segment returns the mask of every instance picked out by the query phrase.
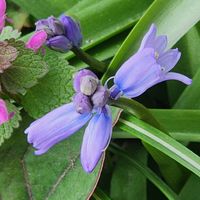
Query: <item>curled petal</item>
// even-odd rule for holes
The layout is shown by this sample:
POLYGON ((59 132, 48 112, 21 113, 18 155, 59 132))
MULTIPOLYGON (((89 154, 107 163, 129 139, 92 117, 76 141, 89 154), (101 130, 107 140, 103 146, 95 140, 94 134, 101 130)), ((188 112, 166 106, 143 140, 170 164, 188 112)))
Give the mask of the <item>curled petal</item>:
POLYGON ((171 49, 169 50, 164 53, 159 57, 157 62, 164 68, 166 72, 170 71, 177 63, 179 60, 181 56, 181 54, 178 49, 171 49))
POLYGON ((91 120, 90 121, 85 131, 85 132, 81 149, 81 162, 83 167, 85 171, 89 173, 93 171, 93 170, 97 164, 110 141, 112 132, 112 123, 111 114, 108 106, 107 106, 103 108, 101 113, 99 114, 100 113, 95 114, 91 120))
POLYGON ((25 131, 26 134, 28 134, 28 142, 33 144, 33 147, 37 149, 37 151, 35 151, 35 154, 38 155, 45 153, 50 148, 57 143, 63 140, 68 137, 74 133, 87 123, 91 116, 91 114, 82 114, 82 115, 76 112, 73 103, 69 103, 69 104, 64 105, 52 111, 41 118, 32 123, 25 131))
POLYGON ((11 119, 14 115, 14 113, 8 113, 7 107, 5 101, 1 99, 0 100, 0 125, 1 125, 11 119))
POLYGON ((66 52, 72 48, 72 45, 70 41, 64 36, 56 36, 54 37, 53 37, 48 40, 47 41, 46 43, 48 47, 57 51, 64 52, 66 52))
POLYGON ((162 81, 158 81, 160 82, 168 80, 177 80, 187 85, 190 85, 192 83, 192 79, 191 79, 186 76, 179 73, 171 72, 170 72, 165 75, 164 76, 161 80, 162 81))
POLYGON ((26 44, 26 48, 32 49, 33 51, 37 52, 38 49, 42 47, 42 45, 46 42, 47 36, 46 32, 42 30, 40 31, 38 31, 34 33, 34 35, 30 38, 26 44))

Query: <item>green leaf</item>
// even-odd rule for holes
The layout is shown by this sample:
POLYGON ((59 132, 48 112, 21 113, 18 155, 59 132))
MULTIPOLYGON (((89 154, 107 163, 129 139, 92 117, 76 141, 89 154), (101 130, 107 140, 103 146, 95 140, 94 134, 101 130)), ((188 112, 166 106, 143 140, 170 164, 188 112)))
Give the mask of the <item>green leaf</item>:
POLYGON ((18 39, 20 37, 21 33, 19 32, 17 31, 19 30, 15 30, 10 26, 6 26, 6 28, 5 26, 0 34, 0 41, 2 41, 12 39, 18 39))
POLYGON ((87 174, 82 168, 79 158, 80 147, 83 134, 82 130, 78 132, 73 136, 57 145, 44 155, 42 156, 34 156, 32 147, 27 150, 26 134, 25 136, 23 129, 27 126, 31 119, 23 119, 23 128, 17 130, 9 140, 7 140, 0 150, 0 160, 1 158, 0 167, 0 195, 3 200, 25 200, 30 199, 34 200, 49 199, 55 200, 56 199, 64 199, 69 198, 70 200, 85 199, 89 198, 95 187, 102 169, 102 160, 93 173, 87 174))
POLYGON ((111 37, 133 25, 133 23, 137 21, 149 5, 151 1, 145 0, 135 1, 137 0, 123 0, 123 4, 120 0, 107 0, 97 1, 93 4, 93 0, 86 0, 90 2, 90 6, 84 6, 84 9, 79 10, 79 12, 75 14, 72 7, 72 11, 70 10, 67 11, 67 14, 75 15, 80 22, 82 28, 82 32, 84 37, 83 47, 87 49, 111 37), (120 12, 120 21, 118 17, 117 17, 120 12))
MULTIPOLYGON (((149 109, 156 118, 161 125, 166 128, 166 129, 173 138, 180 141, 199 142, 200 142, 200 132, 199 134, 200 126, 199 120, 200 118, 200 111, 198 110, 185 110, 179 109, 181 110, 173 109, 149 109)), ((135 138, 134 136, 129 134, 129 133, 122 131, 121 131, 116 127, 114 132, 113 134, 113 138, 135 138)), ((124 113, 124 115, 130 116, 130 114, 124 113)))
POLYGON ((20 112, 18 108, 13 104, 7 101, 6 102, 7 108, 9 112, 9 113, 13 112, 15 113, 13 117, 7 122, 3 123, 0 127, 0 147, 6 138, 7 139, 10 138, 14 129, 19 127, 19 122, 21 119, 20 112))
MULTIPOLYGON (((112 174, 110 193, 111 198, 117 200, 129 200, 136 199, 140 196, 140 200, 146 200, 147 196, 146 191, 147 189, 146 184, 146 178, 137 167, 131 163, 127 162, 127 158, 122 157, 116 161, 115 167, 112 174)), ((128 151, 131 156, 131 159, 138 160, 144 164, 142 165, 147 165, 147 153, 143 147, 135 142, 136 143, 127 143, 123 146, 126 146, 126 151, 128 151)))
MULTIPOLYGON (((144 163, 137 159, 133 159, 132 156, 117 145, 111 145, 110 150, 114 153, 120 156, 126 160, 126 164, 127 162, 127 161, 136 169, 140 172, 150 181, 169 199, 171 200, 175 200, 179 198, 178 197, 170 187, 159 177, 149 168, 144 163)), ((138 196, 143 197, 141 196, 144 191, 143 189, 137 196, 138 199, 138 196)), ((130 190, 127 192, 130 192, 131 188, 130 190)), ((131 199, 133 199, 132 197, 131 199)), ((135 183, 136 185, 136 182, 135 183)), ((133 191, 133 188, 132 189, 133 191)))
POLYGON ((174 106, 174 108, 183 109, 199 109, 200 107, 200 95, 199 90, 200 92, 200 69, 199 69, 193 79, 193 84, 186 88, 177 101, 174 106))
POLYGON ((199 195, 200 181, 199 177, 198 177, 193 174, 189 177, 189 178, 185 185, 184 186, 180 193, 180 195, 179 195, 181 200, 197 200, 199 199, 199 195))
POLYGON ((108 70, 104 76, 103 81, 105 82, 110 76, 114 75, 117 70, 125 60, 126 60, 137 51, 142 38, 152 23, 155 23, 158 29, 158 34, 163 34, 168 36, 168 46, 169 48, 173 46, 193 25, 199 21, 200 17, 199 8, 200 10, 200 1, 186 0, 170 0, 166 1, 160 0, 155 0, 149 8, 133 29, 127 38, 122 45, 110 64, 108 70))
POLYGON ((95 200, 111 200, 98 186, 93 194, 92 199, 95 200))
POLYGON ((74 72, 75 74, 75 69, 71 66, 70 66, 66 60, 57 57, 56 55, 50 54, 51 55, 45 57, 45 61, 46 61, 49 67, 49 72, 44 78, 40 80, 38 84, 30 89, 28 91, 24 97, 22 99, 22 104, 27 112, 28 112, 30 116, 36 118, 40 117, 51 110, 61 105, 69 102, 70 98, 73 94, 72 83, 72 76, 74 72))
POLYGON ((185 167, 200 177, 200 157, 195 154, 183 145, 164 133, 156 129, 142 121, 132 116, 131 118, 125 119, 119 119, 121 129, 128 132, 133 135, 139 138, 155 148, 167 155, 178 162, 185 167))
POLYGON ((5 141, 4 145, 0 148, 0 161, 1 159, 0 166, 0 193, 1 199, 8 200, 25 200, 29 199, 28 194, 26 190, 26 186, 27 186, 24 182, 24 176, 22 162, 23 156, 25 151, 26 151, 28 144, 26 140, 25 134, 23 134, 23 128, 24 128, 28 125, 28 121, 23 120, 22 126, 18 129, 14 131, 13 135, 9 140, 5 141))
MULTIPOLYGON (((175 71, 183 74, 191 78, 194 77, 197 72, 199 68, 200 60, 198 53, 200 50, 200 44, 199 46, 200 40, 200 36, 199 31, 200 27, 200 23, 199 22, 196 26, 192 27, 192 29, 175 45, 181 52, 181 58, 179 62, 177 64, 174 70, 175 71)), ((170 102, 171 107, 172 106, 174 105, 181 94, 187 86, 177 81, 168 81, 167 84, 168 97, 170 102)))
POLYGON ((28 49, 26 49, 24 43, 21 41, 9 40, 9 45, 13 46, 14 47, 18 50, 18 55, 16 59, 12 62, 12 66, 11 66, 1 74, 1 80, 3 85, 8 92, 13 93, 19 93, 24 94, 26 91, 26 89, 31 87, 37 84, 39 78, 43 77, 48 71, 47 64, 45 63, 40 55, 36 55, 32 50, 28 49))
POLYGON ((28 0, 30 1, 22 0, 11 0, 30 14, 34 16, 36 19, 45 18, 52 15, 57 16, 58 16, 68 9, 74 5, 79 1, 77 0, 44 0, 40 1, 36 0, 28 0))
POLYGON ((27 177, 27 184, 30 184, 30 194, 32 194, 33 198, 37 200, 44 199, 62 199, 69 198, 70 200, 85 199, 90 196, 99 178, 102 162, 96 167, 94 172, 88 175, 83 169, 80 163, 79 156, 80 158, 80 147, 83 135, 83 131, 80 131, 75 134, 66 140, 53 147, 49 152, 44 155, 40 156, 34 156, 33 151, 29 151, 25 156, 24 166, 27 177))

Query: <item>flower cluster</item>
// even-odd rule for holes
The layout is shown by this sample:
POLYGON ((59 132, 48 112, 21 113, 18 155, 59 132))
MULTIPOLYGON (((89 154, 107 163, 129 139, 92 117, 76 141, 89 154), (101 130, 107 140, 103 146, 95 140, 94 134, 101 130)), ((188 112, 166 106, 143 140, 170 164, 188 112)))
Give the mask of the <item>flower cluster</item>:
MULTIPOLYGON (((35 153, 39 155, 44 153, 55 144, 68 137, 74 133, 82 127, 89 121, 88 125, 85 131, 81 151, 81 162, 83 167, 86 172, 90 172, 94 169, 110 141, 112 130, 112 121, 109 106, 107 105, 109 98, 116 99, 123 95, 129 98, 133 98, 138 96, 145 92, 149 88, 156 84, 166 80, 177 80, 189 85, 192 81, 187 77, 181 74, 169 72, 176 64, 180 58, 181 54, 177 49, 170 49, 166 51, 165 50, 167 46, 167 37, 163 35, 156 36, 156 27, 153 23, 144 37, 138 52, 128 59, 120 68, 112 79, 114 79, 114 84, 108 91, 107 86, 102 86, 97 76, 92 72, 85 69, 78 72, 74 78, 74 89, 76 93, 73 98, 73 102, 62 106, 54 110, 32 123, 25 131, 28 136, 28 142, 33 144, 33 147, 37 149, 35 153)), ((63 31, 59 22, 54 21, 54 26, 48 34, 53 35, 56 31, 60 33, 63 31)), ((44 26, 44 22, 40 22, 41 26, 44 26)), ((58 48, 64 48, 61 44, 58 48)))
POLYGON ((62 16, 58 18, 58 19, 52 16, 46 19, 42 19, 36 22, 36 31, 32 37, 29 40, 26 45, 27 48, 30 48, 36 51, 45 43, 48 47, 54 50, 61 52, 66 52, 74 47, 80 47, 82 42, 82 36, 79 24, 73 19, 72 18, 68 16, 62 15, 62 16))
POLYGON ((73 98, 73 102, 62 106, 52 111, 40 119, 37 120, 31 124, 29 128, 24 132, 28 134, 28 142, 33 144, 33 145, 37 150, 35 153, 38 155, 45 153, 50 147, 73 134, 85 125, 89 121, 88 125, 85 131, 81 151, 81 162, 83 167, 86 172, 91 172, 95 167, 100 159, 102 154, 110 140, 112 132, 112 122, 111 113, 108 105, 106 105, 108 100, 109 95, 109 91, 104 87, 100 83, 98 77, 92 72, 88 70, 81 70, 75 74, 74 81, 74 88, 76 92, 73 98))

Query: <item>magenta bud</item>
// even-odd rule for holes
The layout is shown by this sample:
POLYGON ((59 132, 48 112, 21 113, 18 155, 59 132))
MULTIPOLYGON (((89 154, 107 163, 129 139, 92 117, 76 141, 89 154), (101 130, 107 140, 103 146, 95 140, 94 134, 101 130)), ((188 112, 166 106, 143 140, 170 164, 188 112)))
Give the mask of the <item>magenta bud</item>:
POLYGON ((1 125, 6 122, 10 120, 14 115, 13 111, 12 113, 10 113, 8 112, 6 104, 4 100, 0 99, 0 125, 1 125))
POLYGON ((26 48, 32 49, 33 51, 37 52, 38 49, 42 47, 42 45, 46 42, 47 36, 46 32, 42 30, 40 31, 38 31, 34 33, 34 35, 30 38, 26 44, 26 48))
POLYGON ((75 107, 77 112, 81 114, 86 113, 88 113, 92 111, 92 105, 89 97, 81 93, 76 93, 73 98, 73 103, 75 107))
POLYGON ((93 95, 91 99, 93 104, 95 108, 100 107, 102 107, 106 105, 108 101, 110 94, 110 93, 106 88, 102 86, 98 86, 97 90, 96 91, 93 95))
POLYGON ((99 79, 98 78, 92 71, 86 69, 82 69, 84 70, 81 70, 75 73, 74 78, 73 85, 74 89, 76 92, 80 92, 80 89, 81 79, 85 76, 89 75, 95 78, 95 79, 99 79))

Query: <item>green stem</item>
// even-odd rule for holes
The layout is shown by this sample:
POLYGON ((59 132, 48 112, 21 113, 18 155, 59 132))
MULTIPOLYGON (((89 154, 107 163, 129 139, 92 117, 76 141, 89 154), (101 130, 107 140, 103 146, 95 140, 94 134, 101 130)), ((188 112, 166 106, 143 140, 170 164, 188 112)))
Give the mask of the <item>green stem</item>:
POLYGON ((71 50, 78 58, 87 64, 93 69, 96 71, 103 73, 106 71, 107 67, 103 62, 99 61, 96 59, 92 57, 81 49, 79 48, 73 47, 71 50))
POLYGON ((125 151, 117 145, 116 144, 112 144, 109 146, 109 150, 114 153, 126 159, 127 160, 139 171, 155 185, 168 199, 173 200, 178 199, 178 197, 176 193, 164 182, 151 170, 146 166, 142 163, 138 161, 133 159, 129 156, 128 156, 126 151, 125 151))
MULTIPOLYGON (((183 182, 186 181, 187 177, 186 169, 184 168, 178 163, 171 158, 167 156, 161 152, 157 150, 152 146, 144 142, 142 143, 152 156, 159 166, 161 172, 163 176, 170 186, 176 191, 180 191, 183 182)), ((138 118, 158 129, 165 133, 169 135, 169 134, 159 123, 147 108, 146 108, 141 104, 131 99, 125 98, 122 97, 117 100, 110 100, 110 104, 115 106, 121 108, 127 112, 134 115, 138 118)))
POLYGON ((110 104, 123 109, 129 112, 129 113, 134 115, 138 118, 148 123, 158 129, 162 131, 167 133, 166 131, 159 123, 148 109, 144 106, 138 102, 134 100, 121 97, 117 100, 110 100, 110 104))

